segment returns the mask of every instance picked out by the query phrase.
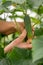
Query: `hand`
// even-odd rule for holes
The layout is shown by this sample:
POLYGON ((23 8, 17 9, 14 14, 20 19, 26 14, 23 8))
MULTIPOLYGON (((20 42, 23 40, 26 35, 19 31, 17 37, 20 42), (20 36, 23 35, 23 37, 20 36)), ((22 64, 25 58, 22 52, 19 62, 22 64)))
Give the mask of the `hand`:
POLYGON ((32 44, 30 44, 31 40, 29 39, 25 42, 23 42, 24 38, 25 38, 27 33, 25 29, 24 29, 22 33, 18 38, 13 41, 8 45, 4 48, 4 53, 6 53, 10 51, 10 49, 11 51, 13 47, 23 48, 27 49, 25 48, 32 48, 32 44))
MULTIPOLYGON (((18 28, 15 22, 12 22, 0 21, 0 33, 7 35, 15 32, 18 31, 18 28)), ((19 31, 23 30, 23 28, 24 24, 22 23, 20 23, 18 22, 19 27, 19 31)))

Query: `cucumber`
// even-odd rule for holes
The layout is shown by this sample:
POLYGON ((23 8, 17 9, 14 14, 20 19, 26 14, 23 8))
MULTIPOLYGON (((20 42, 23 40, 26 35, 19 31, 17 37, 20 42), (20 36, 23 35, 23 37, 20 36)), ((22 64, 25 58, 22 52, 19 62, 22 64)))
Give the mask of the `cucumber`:
POLYGON ((32 38, 32 32, 31 21, 29 15, 26 14, 24 18, 24 22, 27 33, 27 36, 30 38, 32 38))

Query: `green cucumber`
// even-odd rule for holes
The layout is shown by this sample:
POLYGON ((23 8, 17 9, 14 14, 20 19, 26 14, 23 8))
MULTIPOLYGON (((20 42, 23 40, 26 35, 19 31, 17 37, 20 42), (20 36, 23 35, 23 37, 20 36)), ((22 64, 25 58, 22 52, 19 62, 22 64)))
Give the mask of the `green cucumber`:
POLYGON ((29 15, 26 14, 24 18, 24 22, 27 33, 28 37, 31 38, 32 36, 32 32, 31 21, 29 15))

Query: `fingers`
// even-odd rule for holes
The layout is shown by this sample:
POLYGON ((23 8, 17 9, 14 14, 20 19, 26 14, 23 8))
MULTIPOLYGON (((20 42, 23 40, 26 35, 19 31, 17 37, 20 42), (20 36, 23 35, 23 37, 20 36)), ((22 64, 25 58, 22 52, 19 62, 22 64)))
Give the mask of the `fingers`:
POLYGON ((31 49, 32 47, 32 43, 31 45, 32 39, 29 39, 25 42, 23 42, 16 45, 16 47, 21 48, 27 49, 27 48, 31 49))
POLYGON ((27 48, 31 49, 32 48, 32 44, 28 44, 25 42, 23 43, 19 43, 21 44, 16 45, 16 47, 21 48, 27 49, 27 48))
POLYGON ((11 50, 14 46, 22 42, 26 36, 26 32, 27 33, 25 29, 24 29, 22 33, 18 38, 13 41, 8 45, 4 48, 4 53, 6 53, 11 50))

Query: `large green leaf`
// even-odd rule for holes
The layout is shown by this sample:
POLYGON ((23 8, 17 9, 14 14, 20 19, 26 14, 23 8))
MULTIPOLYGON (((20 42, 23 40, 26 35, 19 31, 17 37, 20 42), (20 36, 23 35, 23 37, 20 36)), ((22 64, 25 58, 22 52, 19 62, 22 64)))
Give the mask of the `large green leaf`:
POLYGON ((14 48, 15 49, 11 49, 13 50, 6 55, 11 59, 14 60, 14 58, 17 60, 22 59, 26 59, 30 58, 31 56, 31 53, 30 56, 29 58, 29 52, 30 54, 31 52, 30 53, 31 50, 26 49, 14 48), (25 54, 24 55, 24 53, 25 53, 25 54))
POLYGON ((24 19, 25 27, 27 31, 28 37, 31 38, 32 36, 32 32, 31 21, 29 15, 25 15, 24 19))
POLYGON ((33 58, 33 62, 36 63, 43 62, 43 51, 42 53, 43 49, 43 36, 40 36, 32 40, 32 44, 33 48, 32 47, 33 54, 32 52, 33 58))
POLYGON ((1 61, 0 59, 0 65, 32 65, 32 59, 31 54, 31 50, 25 49, 14 48, 13 50, 8 53, 7 54, 5 59, 4 57, 1 61))
POLYGON ((2 3, 3 8, 4 7, 7 7, 11 5, 13 3, 10 1, 6 1, 2 3))
POLYGON ((39 36, 43 35, 43 29, 41 28, 35 28, 34 34, 35 36, 39 36))
POLYGON ((31 65, 32 63, 32 61, 31 50, 25 49, 14 48, 12 51, 7 54, 7 59, 8 57, 11 63, 11 65, 15 65, 13 64, 18 65, 31 65))

